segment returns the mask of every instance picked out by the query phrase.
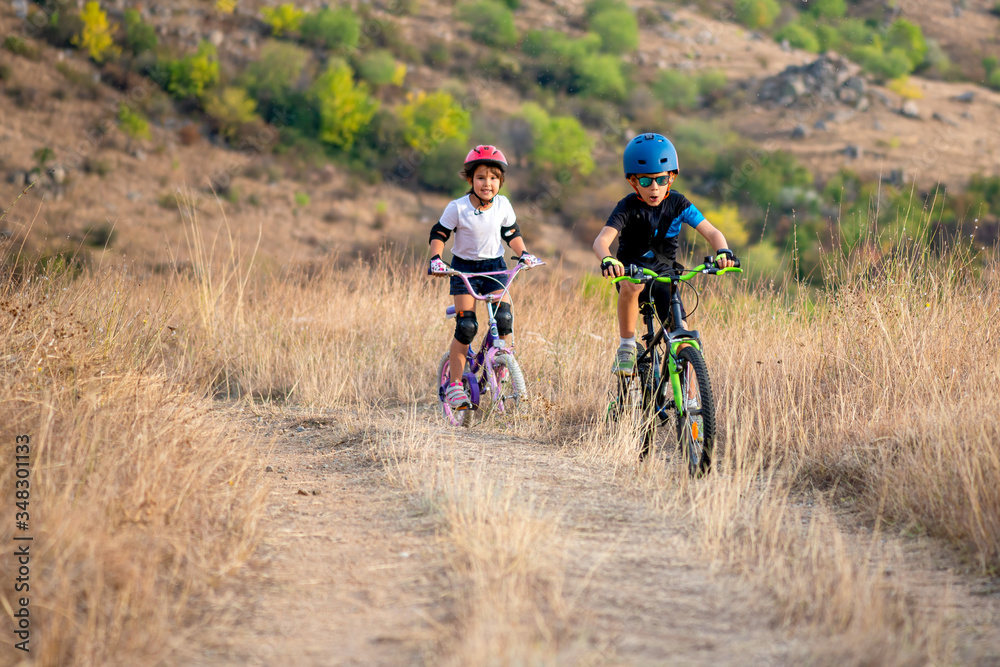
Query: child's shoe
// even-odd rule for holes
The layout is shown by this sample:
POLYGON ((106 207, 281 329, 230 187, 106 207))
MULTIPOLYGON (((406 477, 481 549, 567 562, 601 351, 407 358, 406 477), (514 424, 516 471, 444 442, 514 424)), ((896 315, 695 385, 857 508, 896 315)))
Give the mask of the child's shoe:
POLYGON ((445 395, 445 401, 452 409, 467 409, 471 407, 471 402, 467 394, 464 389, 462 382, 456 382, 448 384, 445 395))
POLYGON ((620 376, 632 376, 635 371, 637 352, 636 347, 622 344, 618 349, 613 373, 620 376))

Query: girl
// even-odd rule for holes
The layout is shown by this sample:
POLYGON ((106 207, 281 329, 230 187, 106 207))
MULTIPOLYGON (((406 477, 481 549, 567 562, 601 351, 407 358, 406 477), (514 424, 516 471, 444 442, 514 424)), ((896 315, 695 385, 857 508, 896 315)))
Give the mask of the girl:
MULTIPOLYGON (((529 268, 541 264, 537 258, 527 252, 509 200, 500 193, 508 163, 501 151, 490 145, 480 145, 468 153, 461 173, 470 185, 469 193, 450 202, 430 233, 430 275, 441 275, 450 269, 441 258, 447 240, 454 231, 452 270, 464 273, 476 273, 506 270, 501 239, 519 256, 518 260, 529 268)), ((462 385, 462 379, 468 346, 474 339, 478 326, 475 311, 475 301, 460 278, 451 276, 450 294, 454 296, 456 315, 455 337, 451 344, 449 358, 451 382, 447 388, 445 399, 454 409, 466 409, 472 405, 462 385)), ((469 282, 478 294, 500 294, 506 284, 506 276, 470 277, 469 282)), ((512 333, 512 314, 509 294, 504 296, 496 312, 498 334, 505 339, 512 333)))

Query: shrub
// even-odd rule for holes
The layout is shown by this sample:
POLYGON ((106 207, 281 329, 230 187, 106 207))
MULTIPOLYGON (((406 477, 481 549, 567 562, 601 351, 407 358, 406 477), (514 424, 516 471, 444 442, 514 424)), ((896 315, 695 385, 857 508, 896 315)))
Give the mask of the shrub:
POLYGON ((790 46, 816 53, 820 51, 820 43, 816 36, 811 30, 796 22, 792 22, 787 24, 775 32, 774 36, 777 41, 781 42, 787 40, 790 46))
POLYGON ((446 43, 441 40, 433 39, 428 42, 422 58, 426 64, 432 67, 439 68, 445 67, 448 63, 450 59, 450 52, 446 43))
POLYGON ((865 71, 883 80, 894 79, 904 76, 912 71, 912 62, 901 49, 895 49, 887 53, 878 45, 857 47, 851 51, 851 57, 861 64, 865 71))
POLYGON ((358 65, 358 73, 361 78, 376 86, 391 85, 401 86, 406 76, 406 65, 397 62, 390 52, 383 50, 376 50, 362 57, 358 65))
POLYGON ((551 171, 560 176, 565 172, 587 175, 594 169, 593 152, 593 141, 575 118, 570 116, 551 117, 537 104, 529 102, 523 105, 520 115, 527 123, 530 128, 533 146, 529 157, 534 167, 538 170, 551 171))
POLYGON ((512 12, 504 5, 491 0, 481 0, 474 3, 461 6, 456 11, 457 18, 470 24, 472 38, 493 47, 512 47, 518 42, 518 34, 515 26, 512 12))
POLYGON ((463 162, 468 148, 463 141, 452 139, 442 143, 428 153, 417 172, 417 179, 420 184, 432 190, 453 194, 464 189, 465 184, 458 176, 459 167, 463 162))
POLYGON ((195 54, 187 56, 179 60, 173 61, 168 64, 168 73, 169 77, 167 89, 173 96, 179 99, 195 98, 199 99, 205 94, 206 90, 217 84, 219 80, 219 65, 216 48, 212 43, 202 40, 195 54))
POLYGON ((320 119, 319 138, 324 142, 343 148, 350 148, 359 132, 368 124, 378 109, 378 102, 369 96, 367 85, 363 83, 355 85, 352 71, 345 61, 334 59, 329 62, 326 70, 314 83, 310 90, 311 95, 317 105, 320 119))
POLYGON ((776 0, 737 0, 735 13, 738 21, 752 29, 760 29, 769 28, 780 13, 781 9, 776 0))
POLYGON ((858 46, 866 46, 871 45, 879 41, 878 34, 876 30, 868 25, 862 19, 846 19, 838 25, 838 31, 840 39, 847 44, 858 46))
POLYGON ((78 13, 61 9, 53 13, 43 30, 44 37, 51 45, 61 48, 69 48, 75 46, 74 40, 84 29, 83 23, 78 13))
POLYGON ((335 50, 349 50, 357 47, 361 34, 361 21, 348 7, 342 7, 335 10, 324 8, 314 14, 306 14, 302 19, 300 26, 300 33, 304 41, 313 45, 335 50))
POLYGON ((429 95, 423 92, 407 95, 407 102, 399 111, 403 138, 411 147, 423 153, 429 153, 441 143, 450 139, 465 141, 470 127, 470 116, 447 92, 439 91, 429 95))
POLYGON ((305 207, 309 205, 311 201, 311 199, 307 192, 300 191, 296 191, 293 196, 296 206, 301 207, 305 207))
POLYGON ((135 55, 149 51, 155 51, 158 42, 154 26, 143 21, 139 12, 133 9, 129 9, 124 12, 125 26, 125 43, 128 49, 135 55))
POLYGON ((622 0, 589 0, 585 6, 585 13, 588 18, 609 10, 629 10, 629 5, 622 0))
POLYGON ((299 9, 293 3, 286 3, 274 8, 266 7, 261 10, 264 18, 264 22, 270 27, 273 35, 278 36, 286 35, 291 32, 297 32, 301 25, 305 12, 299 9))
POLYGON ((834 51, 839 49, 842 40, 839 31, 834 26, 820 24, 815 27, 814 32, 819 44, 819 52, 834 51))
POLYGON ((986 79, 986 85, 994 90, 1000 91, 1000 70, 992 72, 986 79))
POLYGON ((120 54, 120 49, 114 42, 112 34, 116 26, 109 25, 106 12, 102 11, 98 2, 92 0, 86 3, 80 17, 83 26, 81 31, 73 40, 73 44, 82 49, 86 50, 91 58, 97 62, 103 62, 110 57, 114 57, 120 54))
POLYGON ((927 45, 920 27, 904 19, 897 19, 890 26, 885 39, 885 49, 888 53, 898 49, 907 57, 911 65, 911 71, 921 64, 924 60, 927 52, 927 45))
POLYGON ((0 63, 0 82, 10 81, 12 76, 12 71, 10 67, 5 63, 0 63))
POLYGON ((889 82, 887 86, 891 91, 906 99, 921 99, 923 95, 922 89, 911 81, 908 76, 902 76, 889 82))
POLYGON ((845 0, 809 0, 807 9, 810 13, 818 18, 833 19, 839 19, 845 17, 847 8, 845 0))
POLYGON ((696 106, 698 94, 698 84, 693 78, 686 74, 677 70, 662 70, 652 87, 653 92, 657 99, 668 109, 674 110, 681 109, 691 109, 696 106))
POLYGON ((205 110, 219 134, 231 141, 238 135, 241 128, 256 119, 256 105, 243 88, 235 87, 227 87, 219 94, 209 96, 205 104, 205 110))
POLYGON ((285 103, 289 93, 299 81, 310 56, 307 51, 293 44, 274 41, 269 41, 262 47, 259 59, 249 64, 241 80, 244 85, 254 98, 261 102, 285 103))
POLYGON ((14 35, 10 35, 3 40, 3 48, 13 54, 32 60, 39 60, 40 54, 38 50, 33 46, 29 44, 23 39, 14 35))
POLYGON ((47 165, 55 156, 54 150, 47 146, 43 146, 35 150, 32 155, 35 162, 36 168, 40 171, 44 171, 47 165))
POLYGON ((601 55, 590 55, 580 60, 574 67, 577 84, 580 91, 590 96, 612 100, 621 100, 625 95, 627 85, 625 77, 622 71, 621 62, 617 56, 606 54, 601 55))
POLYGON ((629 8, 605 10, 593 16, 589 23, 589 29, 600 37, 602 51, 613 54, 620 54, 633 51, 638 48, 639 38, 639 32, 637 20, 634 14, 629 8))
POLYGON ((711 96, 725 88, 728 82, 725 73, 720 70, 707 70, 698 76, 697 83, 698 93, 705 97, 711 96))
POLYGON ((128 139, 128 145, 131 146, 132 141, 136 139, 147 139, 151 136, 148 121, 141 113, 134 110, 123 102, 119 107, 117 114, 119 126, 128 139))

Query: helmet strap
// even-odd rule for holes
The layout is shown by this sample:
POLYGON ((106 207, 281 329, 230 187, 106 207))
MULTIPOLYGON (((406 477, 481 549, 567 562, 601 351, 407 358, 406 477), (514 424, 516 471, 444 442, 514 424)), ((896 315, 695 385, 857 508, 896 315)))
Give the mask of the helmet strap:
POLYGON ((493 196, 489 201, 485 201, 477 194, 473 191, 469 193, 474 196, 480 201, 480 205, 474 208, 474 215, 481 215, 483 212, 482 208, 490 206, 493 202, 496 195, 493 196))

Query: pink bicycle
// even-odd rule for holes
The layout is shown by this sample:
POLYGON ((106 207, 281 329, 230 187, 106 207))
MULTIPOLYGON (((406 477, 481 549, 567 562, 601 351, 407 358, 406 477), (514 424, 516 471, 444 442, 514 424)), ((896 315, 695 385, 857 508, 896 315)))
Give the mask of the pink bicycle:
MULTIPOLYGON (((489 319, 489 328, 477 353, 469 346, 463 378, 463 386, 470 399, 472 407, 468 409, 454 409, 445 402, 445 392, 450 380, 449 352, 443 354, 438 372, 438 393, 443 415, 451 425, 458 426, 470 423, 467 413, 487 404, 487 397, 492 411, 498 414, 510 414, 518 405, 526 400, 527 392, 523 373, 514 356, 514 349, 498 336, 496 317, 496 310, 503 296, 507 294, 516 275, 527 267, 519 262, 514 268, 504 271, 481 273, 463 273, 452 270, 441 275, 458 276, 465 284, 470 294, 477 300, 486 302, 489 319), (480 276, 487 277, 504 275, 508 277, 502 293, 481 295, 475 292, 469 281, 470 277, 480 276)), ((446 317, 451 318, 456 316, 455 306, 451 305, 446 308, 446 317)), ((495 279, 499 288, 503 285, 502 281, 495 279)))

